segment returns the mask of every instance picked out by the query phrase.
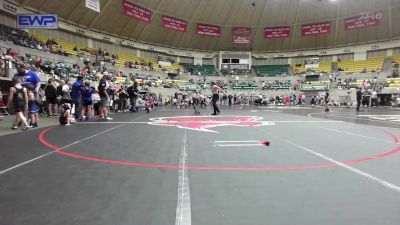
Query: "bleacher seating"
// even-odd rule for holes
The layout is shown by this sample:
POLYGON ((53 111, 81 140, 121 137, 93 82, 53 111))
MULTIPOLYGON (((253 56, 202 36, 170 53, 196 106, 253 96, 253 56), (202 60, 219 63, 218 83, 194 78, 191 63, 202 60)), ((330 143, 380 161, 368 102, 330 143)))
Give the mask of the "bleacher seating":
POLYGON ((213 65, 195 65, 191 64, 181 63, 181 64, 185 69, 187 71, 191 73, 192 74, 197 75, 200 71, 202 75, 204 73, 209 76, 214 76, 215 74, 215 66, 213 65))
POLYGON ((330 73, 332 70, 332 62, 330 61, 323 61, 325 62, 320 62, 319 68, 316 68, 315 71, 321 73, 330 73))
POLYGON ((396 55, 391 57, 389 58, 391 58, 395 61, 393 62, 397 62, 395 63, 400 64, 400 55, 396 55))
MULTIPOLYGON (((65 52, 71 55, 75 55, 86 56, 88 57, 91 56, 91 51, 96 50, 97 49, 92 49, 86 46, 66 41, 65 40, 55 39, 59 46, 63 46, 65 52), (74 50, 76 47, 76 51, 74 50)), ((158 63, 153 60, 154 59, 129 55, 123 53, 117 52, 116 53, 112 53, 118 55, 118 59, 116 61, 116 66, 120 67, 124 67, 126 62, 130 62, 134 63, 137 62, 138 64, 143 63, 148 64, 146 65, 153 64, 153 68, 156 72, 158 69, 158 63)), ((49 37, 37 33, 31 32, 30 35, 34 37, 40 41, 46 43, 49 38, 49 37)), ((178 68, 181 67, 177 64, 172 64, 174 65, 170 67, 172 68, 178 68)))
POLYGON ((344 60, 340 62, 338 62, 338 66, 343 70, 343 72, 347 74, 352 73, 372 72, 377 70, 381 70, 383 65, 383 63, 386 57, 373 57, 375 58, 370 58, 366 60, 357 61, 349 60, 344 60))
POLYGON ((270 77, 274 76, 278 76, 284 74, 288 75, 289 71, 289 65, 285 64, 286 65, 263 65, 253 66, 253 67, 258 75, 266 76, 270 76, 270 77))
POLYGON ((288 81, 278 81, 270 82, 266 83, 264 87, 263 86, 263 90, 291 90, 292 88, 292 81, 290 80, 286 80, 288 81))
POLYGON ((257 85, 255 83, 245 82, 239 82, 235 84, 232 87, 233 90, 253 90, 257 89, 257 85))
POLYGON ((386 81, 388 85, 389 88, 400 88, 400 78, 387 78, 386 81))

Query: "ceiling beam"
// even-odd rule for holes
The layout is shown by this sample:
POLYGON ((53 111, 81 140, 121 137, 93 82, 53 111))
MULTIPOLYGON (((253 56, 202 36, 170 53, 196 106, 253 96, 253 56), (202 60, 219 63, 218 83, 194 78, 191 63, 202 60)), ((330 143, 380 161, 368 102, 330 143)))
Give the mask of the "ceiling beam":
POLYGON ((31 1, 29 0, 23 0, 21 4, 20 5, 21 7, 25 7, 25 5, 26 5, 31 1))
POLYGON ((289 46, 291 46, 288 48, 292 49, 292 45, 293 41, 295 38, 295 34, 296 28, 298 21, 299 14, 301 7, 301 2, 303 1, 299 0, 298 1, 298 7, 297 7, 295 19, 293 27, 293 32, 291 32, 291 34, 289 46))
MULTIPOLYGON (((152 22, 154 18, 154 17, 158 11, 161 5, 162 1, 163 0, 160 0, 157 4, 156 8, 153 13, 151 17, 152 22)), ((138 40, 141 40, 142 36, 150 25, 151 24, 146 24, 142 30, 139 34, 138 40)))
POLYGON ((340 2, 342 1, 338 0, 337 2, 336 15, 335 31, 335 35, 334 44, 335 48, 337 45, 338 36, 339 30, 339 24, 340 8, 340 2))
MULTIPOLYGON (((254 47, 254 43, 256 43, 256 38, 257 40, 259 30, 265 30, 262 28, 260 28, 261 24, 259 23, 261 23, 261 19, 265 17, 264 16, 266 11, 267 2, 269 1, 264 1, 263 10, 261 14, 260 12, 259 18, 257 20, 257 25, 256 25, 257 27, 254 34, 254 38, 252 43, 251 44, 251 51, 253 51, 254 47)), ((256 48, 257 50, 257 46, 255 46, 256 48)), ((264 36, 263 34, 262 36, 264 36)))
MULTIPOLYGON (((227 12, 228 12, 225 17, 223 21, 223 24, 227 24, 228 20, 229 20, 231 15, 232 15, 232 10, 234 6, 234 4, 230 4, 230 6, 227 12)), ((216 42, 213 48, 212 49, 210 48, 210 44, 213 42, 211 41, 210 40, 207 46, 207 49, 213 50, 211 51, 215 51, 218 49, 216 49, 219 44, 219 43, 222 39, 220 36, 216 41, 216 42)), ((223 27, 221 25, 220 30, 220 31, 222 35, 222 31, 223 27)), ((230 45, 233 47, 232 44, 232 40, 230 45)), ((243 1, 242 2, 243 4, 243 1)))
POLYGON ((70 14, 67 18, 67 21, 71 21, 71 18, 75 11, 78 7, 81 2, 82 1, 76 1, 76 3, 72 9, 74 10, 71 10, 70 14))
MULTIPOLYGON (((101 13, 97 13, 96 17, 92 20, 88 26, 89 29, 92 28, 92 27, 97 20, 101 17, 101 13)), ((114 3, 114 0, 108 0, 110 1, 106 1, 106 2, 102 9, 100 10, 104 11, 110 6, 113 1, 114 3)))
MULTIPOLYGON (((194 27, 195 23, 191 22, 194 17, 197 14, 200 4, 201 6, 202 0, 197 0, 198 4, 196 5, 195 9, 192 14, 190 18, 187 22, 188 27, 188 29, 191 24, 192 24, 194 27)), ((183 39, 187 34, 189 32, 185 32, 181 37, 179 41, 178 40, 178 44, 177 47, 180 48, 181 44, 181 43, 183 39)))
POLYGON ((48 4, 48 0, 47 0, 42 3, 44 4, 41 4, 38 10, 40 12, 44 11, 41 9, 46 5, 48 4))

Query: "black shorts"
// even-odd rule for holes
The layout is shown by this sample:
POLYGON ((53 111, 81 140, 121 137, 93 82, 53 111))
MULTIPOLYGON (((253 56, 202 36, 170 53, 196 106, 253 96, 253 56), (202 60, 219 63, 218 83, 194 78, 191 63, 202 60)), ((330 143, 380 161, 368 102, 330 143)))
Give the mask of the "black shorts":
POLYGON ((58 102, 56 98, 50 97, 48 98, 46 98, 48 104, 57 104, 57 102, 58 102))
POLYGON ((25 106, 16 104, 14 104, 14 110, 16 113, 20 112, 24 112, 25 110, 25 106))
POLYGON ((82 102, 83 106, 87 107, 85 106, 91 106, 92 105, 92 101, 83 100, 83 104, 82 102))
POLYGON ((59 118, 59 121, 61 125, 66 125, 67 123, 67 117, 66 117, 63 115, 62 114, 59 118))

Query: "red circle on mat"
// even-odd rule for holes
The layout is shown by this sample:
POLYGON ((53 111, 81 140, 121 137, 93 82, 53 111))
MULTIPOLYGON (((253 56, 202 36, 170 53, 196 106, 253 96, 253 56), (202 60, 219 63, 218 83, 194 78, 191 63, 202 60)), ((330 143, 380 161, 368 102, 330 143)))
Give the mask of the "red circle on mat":
MULTIPOLYGON (((59 154, 75 158, 91 161, 114 164, 133 166, 139 167, 158 168, 183 169, 182 168, 188 169, 199 170, 213 170, 236 171, 262 171, 285 170, 290 170, 311 169, 327 167, 335 167, 340 165, 333 163, 314 165, 292 166, 259 167, 233 167, 211 166, 199 166, 193 165, 181 166, 174 164, 159 164, 136 162, 115 160, 102 158, 85 156, 83 155, 66 152, 61 149, 61 147, 55 145, 45 140, 44 135, 49 131, 56 127, 49 127, 41 132, 39 135, 39 139, 41 143, 55 150, 59 154)), ((342 164, 349 165, 351 164, 369 161, 386 157, 400 151, 400 147, 396 147, 396 148, 390 151, 374 156, 369 156, 364 158, 339 162, 342 164)), ((381 130, 386 134, 392 138, 395 145, 399 143, 398 137, 391 133, 385 130, 381 130)))

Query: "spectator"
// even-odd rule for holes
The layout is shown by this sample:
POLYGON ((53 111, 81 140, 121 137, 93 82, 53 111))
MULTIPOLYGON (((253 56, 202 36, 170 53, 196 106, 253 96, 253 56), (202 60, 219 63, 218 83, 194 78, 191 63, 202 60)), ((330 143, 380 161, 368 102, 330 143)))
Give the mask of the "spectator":
POLYGON ((93 105, 92 96, 95 92, 95 90, 94 88, 90 86, 90 82, 89 81, 85 81, 84 85, 81 89, 82 101, 82 106, 83 104, 81 115, 82 113, 82 118, 88 120, 91 118, 92 118, 92 107, 93 105))
MULTIPOLYGON (((0 109, 5 108, 7 107, 4 102, 3 99, 3 97, 2 92, 0 87, 0 109)), ((4 117, 0 111, 0 118, 4 117)))
POLYGON ((357 106, 356 111, 360 111, 359 110, 361 103, 362 97, 362 93, 361 88, 358 88, 357 92, 356 93, 357 106))
POLYGON ((74 117, 76 120, 81 119, 82 103, 81 89, 83 86, 82 84, 83 78, 82 76, 78 76, 77 80, 72 85, 71 91, 70 93, 73 103, 75 107, 74 117))
POLYGON ((57 101, 57 90, 54 85, 54 80, 55 79, 51 78, 48 80, 48 84, 45 89, 45 94, 47 105, 48 116, 50 117, 53 116, 53 111, 55 116, 56 115, 57 101))
POLYGON ((13 125, 12 124, 12 129, 17 129, 20 122, 22 122, 24 126, 23 130, 25 130, 33 127, 29 125, 28 125, 27 121, 24 115, 25 110, 28 108, 28 96, 27 89, 21 85, 21 78, 15 76, 12 80, 14 86, 10 88, 9 93, 7 104, 8 104, 7 107, 10 108, 9 105, 13 104, 16 115, 16 119, 13 125))
POLYGON ((21 78, 22 86, 27 88, 32 89, 35 94, 39 91, 40 85, 40 79, 38 75, 33 71, 31 71, 27 70, 25 65, 20 63, 21 64, 17 64, 16 69, 17 67, 17 74, 14 76, 21 78))
POLYGON ((62 105, 66 103, 69 103, 72 109, 73 103, 73 102, 70 95, 71 88, 70 87, 70 81, 69 79, 65 79, 65 83, 62 85, 61 90, 61 98, 60 105, 62 105))
POLYGON ((127 90, 127 94, 129 95, 131 107, 130 111, 133 112, 137 111, 136 110, 135 107, 136 101, 138 94, 137 81, 134 81, 133 85, 128 88, 127 90))
POLYGON ((100 80, 98 88, 99 94, 101 99, 100 101, 99 114, 100 118, 108 120, 112 120, 114 118, 110 118, 108 115, 108 112, 107 107, 109 107, 110 103, 110 98, 108 92, 110 88, 110 84, 109 83, 112 77, 108 76, 108 73, 104 73, 104 75, 102 79, 100 80))
POLYGON ((71 116, 71 105, 68 103, 63 103, 65 104, 61 105, 61 111, 59 119, 60 124, 63 125, 68 126, 75 122, 75 121, 71 116))
POLYGON ((375 106, 378 107, 378 100, 377 91, 375 90, 374 89, 371 93, 371 106, 375 106))
POLYGON ((126 108, 128 95, 125 90, 124 88, 121 88, 118 92, 119 99, 118 106, 119 111, 124 111, 126 108))
POLYGON ((141 95, 139 95, 137 96, 136 105, 135 103, 136 108, 135 111, 138 110, 136 111, 141 111, 145 106, 145 104, 143 100, 141 95))
POLYGON ((34 95, 33 90, 28 90, 28 106, 29 110, 30 126, 35 127, 37 127, 39 119, 38 112, 41 106, 41 103, 36 99, 34 95))

